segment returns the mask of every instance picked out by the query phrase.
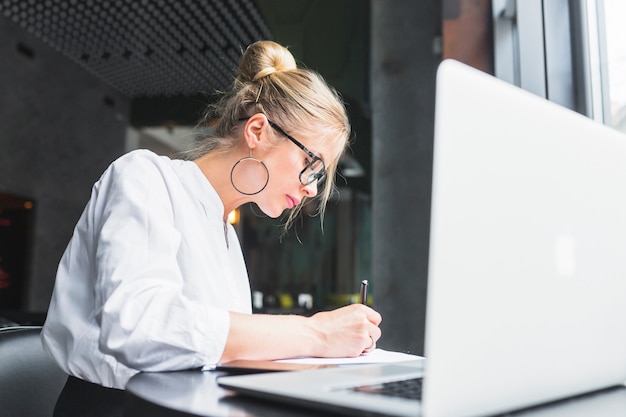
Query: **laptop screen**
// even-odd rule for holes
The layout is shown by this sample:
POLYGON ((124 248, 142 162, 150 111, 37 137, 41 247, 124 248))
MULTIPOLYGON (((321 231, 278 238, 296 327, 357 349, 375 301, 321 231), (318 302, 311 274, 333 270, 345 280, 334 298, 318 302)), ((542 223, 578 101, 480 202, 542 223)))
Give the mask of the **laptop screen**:
POLYGON ((427 364, 424 392, 425 415, 489 414, 514 409, 622 383, 626 378, 626 216, 626 136, 567 109, 455 61, 444 61, 438 71, 426 347, 427 364))

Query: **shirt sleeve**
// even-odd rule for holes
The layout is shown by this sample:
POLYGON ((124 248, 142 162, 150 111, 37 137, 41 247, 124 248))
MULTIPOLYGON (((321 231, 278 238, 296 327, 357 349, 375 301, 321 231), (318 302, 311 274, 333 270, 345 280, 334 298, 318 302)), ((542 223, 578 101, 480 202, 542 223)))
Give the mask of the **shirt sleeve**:
MULTIPOLYGON (((97 276, 95 291, 96 318, 101 328, 99 344, 101 350, 126 366, 139 370, 152 371, 186 369, 217 362, 223 352, 229 328, 229 316, 227 311, 211 307, 185 297, 183 292, 184 278, 177 262, 177 253, 181 238, 173 223, 174 214, 167 182, 153 160, 137 158, 119 161, 111 167, 107 177, 100 182, 96 200, 91 209, 94 222, 94 235, 97 276)), ((207 274, 219 274, 219 271, 207 271, 207 274)))

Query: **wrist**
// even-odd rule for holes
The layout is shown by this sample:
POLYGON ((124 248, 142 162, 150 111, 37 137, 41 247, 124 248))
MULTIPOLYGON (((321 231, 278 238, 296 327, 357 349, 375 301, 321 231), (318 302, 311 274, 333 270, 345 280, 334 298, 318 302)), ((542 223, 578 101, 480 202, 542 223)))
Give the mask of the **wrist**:
POLYGON ((324 328, 322 324, 323 313, 317 313, 310 317, 306 318, 306 326, 308 338, 309 340, 307 344, 310 351, 306 355, 313 357, 323 357, 325 349, 327 336, 323 330, 324 328))

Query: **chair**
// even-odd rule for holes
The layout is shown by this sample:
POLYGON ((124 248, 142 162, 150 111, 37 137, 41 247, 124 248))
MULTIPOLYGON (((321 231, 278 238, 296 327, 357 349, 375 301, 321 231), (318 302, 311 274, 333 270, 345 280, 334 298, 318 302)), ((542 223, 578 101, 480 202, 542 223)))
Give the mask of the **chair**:
POLYGON ((0 327, 0 414, 4 416, 19 417, 52 417, 53 412, 56 401, 68 377, 44 350, 40 338, 41 326, 0 327))

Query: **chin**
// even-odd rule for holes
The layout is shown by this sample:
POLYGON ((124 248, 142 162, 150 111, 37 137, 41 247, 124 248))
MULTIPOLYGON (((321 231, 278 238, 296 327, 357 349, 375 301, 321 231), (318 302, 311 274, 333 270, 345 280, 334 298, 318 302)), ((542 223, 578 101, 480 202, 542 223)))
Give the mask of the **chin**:
POLYGON ((286 209, 285 208, 281 208, 267 207, 257 205, 262 212, 269 217, 274 219, 279 218, 286 209))

